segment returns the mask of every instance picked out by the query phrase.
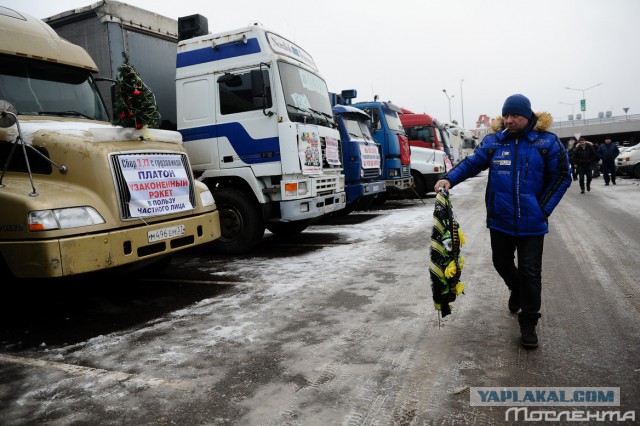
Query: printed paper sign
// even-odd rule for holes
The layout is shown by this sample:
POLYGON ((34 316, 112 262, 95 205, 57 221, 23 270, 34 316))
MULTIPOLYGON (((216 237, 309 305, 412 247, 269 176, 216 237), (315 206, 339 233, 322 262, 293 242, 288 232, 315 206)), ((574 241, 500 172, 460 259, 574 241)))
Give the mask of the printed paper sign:
POLYGON ((328 163, 334 165, 340 165, 341 163, 339 149, 339 141, 328 136, 325 140, 325 152, 326 158, 328 163))
POLYGON ((302 171, 305 174, 320 174, 322 171, 322 157, 319 134, 317 128, 314 126, 299 126, 299 146, 298 148, 302 171))
POLYGON ((123 175, 131 195, 129 206, 131 217, 149 217, 191 210, 194 208, 189 200, 190 184, 180 155, 121 155, 118 159, 123 175))
POLYGON ((362 168, 367 169, 380 168, 381 162, 380 155, 378 149, 375 145, 360 145, 360 148, 362 160, 362 168))

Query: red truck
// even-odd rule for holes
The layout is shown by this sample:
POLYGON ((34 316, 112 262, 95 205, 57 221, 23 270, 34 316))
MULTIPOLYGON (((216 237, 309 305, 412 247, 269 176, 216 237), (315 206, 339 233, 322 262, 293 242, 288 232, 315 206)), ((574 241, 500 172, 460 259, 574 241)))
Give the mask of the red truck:
POLYGON ((411 172, 414 182, 413 192, 422 199, 429 192, 433 192, 434 185, 452 166, 449 156, 449 149, 448 134, 443 126, 426 114, 415 114, 406 109, 402 109, 402 113, 398 116, 408 138, 411 151, 411 172))

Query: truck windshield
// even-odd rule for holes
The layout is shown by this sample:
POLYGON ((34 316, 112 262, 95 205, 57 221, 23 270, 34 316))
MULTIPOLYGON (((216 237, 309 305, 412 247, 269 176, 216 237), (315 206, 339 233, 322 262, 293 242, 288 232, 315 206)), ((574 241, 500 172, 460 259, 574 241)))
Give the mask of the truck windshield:
POLYGON ((370 132, 370 130, 366 123, 360 119, 345 114, 343 116, 343 120, 345 128, 350 136, 355 139, 362 139, 366 141, 373 141, 373 138, 370 132))
POLYGON ((104 121, 110 121, 101 98, 89 71, 53 63, 27 59, 6 55, 0 55, 0 99, 7 101, 14 105, 20 115, 50 115, 87 118, 104 121))
POLYGON ((391 110, 383 109, 388 126, 390 130, 399 132, 403 134, 406 133, 402 125, 398 115, 395 111, 391 110))
POLYGON ((333 126, 335 123, 333 118, 328 89, 325 81, 316 75, 292 64, 285 62, 279 62, 278 64, 283 91, 289 115, 292 121, 312 122, 318 124, 323 124, 333 126))

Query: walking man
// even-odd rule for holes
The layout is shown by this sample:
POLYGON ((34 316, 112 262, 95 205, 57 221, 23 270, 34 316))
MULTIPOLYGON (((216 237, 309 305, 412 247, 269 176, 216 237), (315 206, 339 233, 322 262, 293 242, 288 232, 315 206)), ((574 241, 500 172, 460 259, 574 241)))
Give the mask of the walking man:
POLYGON ((602 174, 605 182, 605 186, 609 186, 609 182, 611 181, 613 185, 616 185, 616 171, 615 160, 619 153, 619 149, 617 144, 613 144, 610 135, 605 138, 604 144, 600 145, 597 152, 598 156, 602 161, 602 174))
POLYGON ((591 142, 587 141, 584 137, 580 137, 579 140, 578 146, 573 150, 570 161, 573 168, 577 169, 581 191, 583 195, 585 192, 585 176, 586 178, 586 190, 590 192, 590 187, 592 179, 593 163, 598 161, 598 156, 591 142))
POLYGON ((529 349, 538 348, 536 326, 541 315, 542 264, 544 235, 548 233, 548 219, 571 184, 568 159, 564 146, 556 135, 547 131, 551 127, 552 117, 547 113, 534 113, 528 98, 518 93, 506 98, 502 110, 502 115, 492 122, 493 133, 486 135, 473 154, 464 159, 435 184, 434 189, 437 193, 441 187, 447 191, 456 185, 484 170, 489 169, 486 191, 487 226, 490 231, 493 265, 510 290, 509 309, 512 313, 518 313, 522 346, 529 349), (514 260, 517 251, 517 266, 514 260))

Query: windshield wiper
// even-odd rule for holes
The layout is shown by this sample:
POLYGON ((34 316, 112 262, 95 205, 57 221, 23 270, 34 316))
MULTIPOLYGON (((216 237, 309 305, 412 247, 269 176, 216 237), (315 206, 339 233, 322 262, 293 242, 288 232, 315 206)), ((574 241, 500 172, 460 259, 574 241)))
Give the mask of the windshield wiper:
POLYGON ((333 120, 333 116, 323 112, 315 110, 316 109, 309 108, 309 110, 315 113, 323 116, 329 119, 333 120))
POLYGON ((83 113, 77 111, 69 110, 67 111, 41 111, 36 114, 41 115, 48 115, 69 116, 81 116, 81 117, 89 119, 94 120, 94 117, 91 117, 83 113))

